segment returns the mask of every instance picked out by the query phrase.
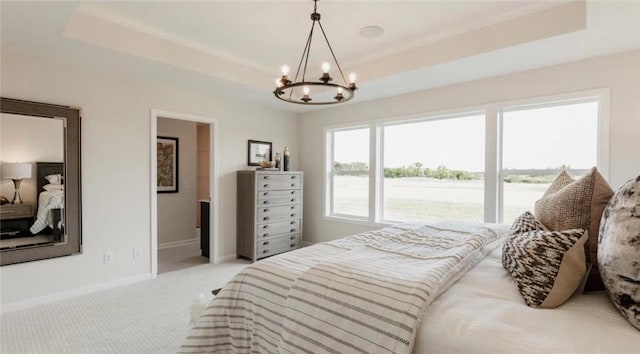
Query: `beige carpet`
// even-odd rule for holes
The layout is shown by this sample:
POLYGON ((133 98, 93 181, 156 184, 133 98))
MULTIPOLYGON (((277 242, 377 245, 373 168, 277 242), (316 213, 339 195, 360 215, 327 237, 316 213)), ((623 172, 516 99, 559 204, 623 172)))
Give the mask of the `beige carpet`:
POLYGON ((200 242, 193 243, 176 247, 167 248, 158 250, 158 274, 174 271, 199 265, 209 263, 209 258, 201 256, 200 242))
POLYGON ((86 295, 24 310, 7 313, 0 317, 0 353, 88 353, 175 353, 183 341, 189 329, 190 305, 201 294, 211 297, 211 290, 221 287, 250 262, 235 261, 217 265, 205 264, 159 275, 156 279, 86 295))

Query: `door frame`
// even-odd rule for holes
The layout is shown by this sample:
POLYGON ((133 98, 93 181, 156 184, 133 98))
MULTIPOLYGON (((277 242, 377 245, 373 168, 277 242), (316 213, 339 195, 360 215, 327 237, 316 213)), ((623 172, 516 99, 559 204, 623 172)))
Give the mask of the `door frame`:
POLYGON ((221 262, 221 257, 218 253, 219 249, 219 202, 218 183, 219 177, 217 160, 218 162, 218 120, 215 118, 184 113, 155 109, 151 109, 150 118, 150 144, 151 152, 150 175, 150 205, 151 209, 150 222, 151 229, 150 246, 151 252, 150 261, 151 275, 154 279, 157 275, 158 263, 157 194, 157 122, 159 117, 210 124, 210 140, 209 144, 210 156, 210 179, 209 177, 211 207, 209 216, 211 221, 209 259, 209 263, 217 263, 221 262))

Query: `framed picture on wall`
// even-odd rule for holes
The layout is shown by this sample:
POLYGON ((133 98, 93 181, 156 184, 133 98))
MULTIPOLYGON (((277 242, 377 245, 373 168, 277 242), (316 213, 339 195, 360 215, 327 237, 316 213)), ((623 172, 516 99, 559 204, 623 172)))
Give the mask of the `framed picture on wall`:
POLYGON ((248 166, 260 166, 261 161, 272 161, 272 143, 263 141, 249 140, 248 143, 248 166))
POLYGON ((178 138, 166 137, 157 136, 157 189, 158 193, 178 193, 178 179, 179 175, 178 166, 178 156, 179 151, 178 138))

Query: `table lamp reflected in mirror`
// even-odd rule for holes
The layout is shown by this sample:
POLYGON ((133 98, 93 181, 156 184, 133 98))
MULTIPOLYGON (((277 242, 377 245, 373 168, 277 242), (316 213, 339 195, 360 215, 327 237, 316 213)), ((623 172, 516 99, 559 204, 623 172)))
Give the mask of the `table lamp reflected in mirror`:
POLYGON ((19 191, 20 186, 22 179, 32 178, 32 163, 3 163, 1 167, 2 171, 1 174, 3 179, 10 179, 13 181, 15 190, 13 198, 11 201, 11 204, 22 204, 23 202, 20 196, 19 191))

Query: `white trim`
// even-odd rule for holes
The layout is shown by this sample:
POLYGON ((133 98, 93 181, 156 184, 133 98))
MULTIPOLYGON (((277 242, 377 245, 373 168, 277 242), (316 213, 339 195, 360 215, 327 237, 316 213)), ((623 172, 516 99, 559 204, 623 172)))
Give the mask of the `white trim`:
POLYGON ((161 243, 160 242, 157 246, 158 250, 176 247, 193 244, 194 243, 199 243, 200 239, 198 238, 194 238, 192 239, 191 239, 176 241, 161 243))
POLYGON ((219 173, 218 169, 219 161, 218 151, 219 133, 219 127, 218 120, 215 118, 179 112, 174 112, 155 109, 151 109, 150 116, 150 145, 151 149, 150 178, 150 194, 151 214, 150 218, 151 228, 151 235, 150 239, 151 245, 150 265, 152 278, 157 276, 157 252, 158 248, 157 239, 157 148, 156 140, 157 134, 157 119, 159 117, 205 123, 210 125, 210 177, 209 181, 210 185, 211 202, 210 215, 212 228, 210 231, 210 263, 220 263, 219 248, 219 194, 218 189, 219 173))
POLYGON ((0 307, 0 312, 3 314, 32 307, 51 303, 104 290, 152 279, 151 273, 147 273, 131 277, 123 278, 105 282, 85 287, 77 288, 71 290, 59 292, 22 301, 7 304, 0 307))
POLYGON ((485 151, 484 186, 484 221, 493 223, 497 222, 498 218, 499 202, 498 197, 500 190, 499 177, 500 179, 500 172, 498 169, 501 154, 500 141, 499 119, 498 118, 499 110, 494 107, 491 107, 486 110, 484 115, 485 123, 485 151))
POLYGON ((341 216, 343 217, 335 216, 329 216, 325 215, 322 220, 327 221, 340 222, 350 224, 365 226, 374 227, 385 227, 393 225, 393 223, 375 222, 368 221, 367 219, 357 219, 353 217, 347 216, 341 216))

